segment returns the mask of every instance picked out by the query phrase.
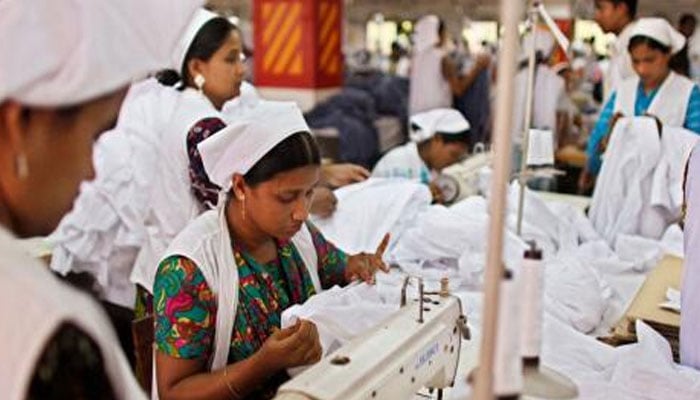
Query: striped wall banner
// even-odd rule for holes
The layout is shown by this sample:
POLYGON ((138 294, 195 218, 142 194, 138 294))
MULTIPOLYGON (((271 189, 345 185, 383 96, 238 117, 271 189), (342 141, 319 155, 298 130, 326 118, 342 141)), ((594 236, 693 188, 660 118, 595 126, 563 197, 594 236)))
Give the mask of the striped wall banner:
POLYGON ((262 59, 262 71, 267 74, 276 75, 301 76, 304 71, 303 51, 301 46, 303 30, 301 22, 303 4, 302 0, 294 0, 290 1, 272 1, 262 2, 261 13, 262 44, 265 49, 262 59))
POLYGON ((318 34, 319 52, 318 64, 321 72, 330 75, 336 75, 340 70, 342 61, 340 51, 341 29, 339 29, 341 22, 341 16, 340 3, 336 1, 321 1, 319 7, 319 30, 318 34))

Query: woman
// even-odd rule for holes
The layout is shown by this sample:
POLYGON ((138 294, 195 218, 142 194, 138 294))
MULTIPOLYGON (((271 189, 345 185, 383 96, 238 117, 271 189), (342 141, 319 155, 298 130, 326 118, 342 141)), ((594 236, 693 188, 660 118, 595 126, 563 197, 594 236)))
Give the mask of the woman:
POLYGON ((414 180, 431 186, 435 197, 440 198, 439 194, 433 184, 433 180, 441 170, 459 161, 468 151, 470 124, 461 113, 453 109, 435 109, 430 111, 413 115, 411 119, 412 130, 411 137, 411 142, 390 151, 380 159, 372 172, 372 176, 387 178, 404 178, 414 180))
MULTIPOLYGON (((135 263, 131 281, 145 288, 152 287, 155 267, 162 253, 174 237, 192 220, 213 204, 198 201, 191 185, 189 161, 192 150, 193 138, 212 135, 225 126, 227 122, 241 118, 254 107, 259 99, 250 85, 242 85, 245 70, 243 60, 243 46, 240 32, 228 19, 206 10, 200 10, 191 23, 174 54, 172 64, 176 70, 163 71, 159 76, 161 83, 173 85, 181 92, 170 123, 164 128, 163 143, 160 150, 157 177, 151 193, 151 209, 146 221, 146 228, 149 233, 135 263), (248 89, 242 93, 241 88, 248 89)), ((369 173, 359 166, 340 165, 331 167, 324 167, 324 180, 328 185, 345 184, 364 179, 369 173)), ((314 205, 315 213, 326 216, 333 212, 337 201, 329 190, 321 187, 321 193, 314 205)))
POLYGON ((636 22, 632 30, 628 48, 636 76, 622 82, 617 91, 613 93, 603 109, 599 120, 590 136, 587 147, 587 164, 579 180, 579 191, 590 192, 601 166, 601 155, 608 132, 612 131, 612 125, 620 116, 635 116, 650 115, 654 117, 663 125, 685 128, 700 134, 700 90, 692 81, 671 71, 669 61, 674 54, 683 48, 686 39, 663 18, 642 18, 636 22))
POLYGON ((482 71, 489 67, 491 62, 490 56, 483 54, 478 56, 472 69, 465 75, 460 75, 455 64, 448 55, 447 49, 448 35, 443 22, 436 15, 425 15, 416 24, 410 73, 409 113, 414 114, 437 108, 453 107, 453 96, 459 97, 468 90, 482 71))
POLYGON ((158 392, 161 399, 190 399, 271 398, 277 387, 286 379, 285 368, 315 363, 322 355, 317 334, 312 323, 303 321, 291 328, 279 330, 281 313, 286 307, 301 303, 319 290, 359 278, 370 282, 376 270, 388 268, 380 259, 389 238, 383 240, 376 254, 346 255, 324 239, 317 229, 306 223, 314 186, 320 181, 320 159, 318 149, 299 110, 293 103, 261 102, 250 115, 207 139, 198 146, 205 171, 211 182, 221 188, 217 209, 205 212, 188 226, 171 244, 157 271, 153 288, 156 323, 156 371, 158 392))
POLYGON ((167 52, 196 6, 196 1, 179 2, 177 6, 165 1, 144 2, 128 0, 115 4, 105 0, 73 1, 58 0, 39 4, 16 0, 0 2, 0 53, 13 56, 0 59, 0 220, 0 312, 5 322, 0 329, 0 338, 5 347, 0 354, 0 388, 5 399, 48 398, 138 399, 143 397, 118 346, 118 341, 105 315, 91 299, 61 284, 42 264, 25 256, 15 239, 48 234, 56 227, 75 199, 81 181, 94 175, 91 156, 94 140, 115 121, 129 81, 148 72, 167 60, 167 52), (104 52, 111 43, 120 43, 112 51, 104 52))

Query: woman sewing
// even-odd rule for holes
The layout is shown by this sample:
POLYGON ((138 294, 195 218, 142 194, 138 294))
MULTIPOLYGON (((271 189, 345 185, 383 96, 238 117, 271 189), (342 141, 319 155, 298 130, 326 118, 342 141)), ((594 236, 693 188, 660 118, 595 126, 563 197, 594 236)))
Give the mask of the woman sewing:
POLYGON ((642 18, 634 26, 628 46, 636 76, 623 81, 616 92, 611 95, 589 139, 587 150, 587 164, 579 180, 579 190, 585 192, 591 189, 602 162, 600 157, 604 148, 605 139, 617 119, 621 116, 636 116, 649 115, 655 117, 662 125, 685 128, 700 134, 700 90, 692 81, 671 71, 669 64, 671 57, 685 46, 685 37, 673 28, 664 18, 642 18))
POLYGON ((280 384, 286 379, 286 368, 311 364, 320 359, 321 350, 316 329, 312 322, 302 321, 290 328, 279 330, 281 311, 292 305, 302 303, 315 293, 336 284, 343 285, 355 279, 372 281, 376 270, 388 270, 381 257, 389 239, 385 237, 375 254, 347 255, 327 241, 320 232, 306 221, 314 187, 319 182, 320 166, 319 152, 300 111, 294 104, 262 101, 250 114, 202 142, 198 147, 205 171, 212 183, 222 188, 216 209, 205 212, 176 237, 159 266, 153 288, 156 323, 156 373, 158 394, 161 399, 254 399, 271 398, 280 384))

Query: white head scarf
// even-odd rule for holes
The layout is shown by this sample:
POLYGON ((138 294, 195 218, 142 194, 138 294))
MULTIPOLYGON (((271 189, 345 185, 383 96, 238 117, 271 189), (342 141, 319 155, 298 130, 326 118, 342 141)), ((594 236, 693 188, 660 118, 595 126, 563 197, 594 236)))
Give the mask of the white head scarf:
POLYGON ((662 18, 640 18, 631 30, 630 39, 636 36, 645 36, 653 39, 666 46, 670 47, 673 55, 681 50, 682 50, 686 42, 686 38, 679 32, 666 20, 662 18))
POLYGON ((175 42, 201 0, 145 0, 1 0, 0 5, 0 94, 0 101, 11 98, 25 105, 53 107, 79 104, 123 87, 133 79, 162 68, 167 64, 175 42))
POLYGON ((198 147, 204 167, 211 181, 222 188, 224 192, 230 190, 232 176, 236 173, 244 175, 262 158, 278 144, 288 137, 298 132, 310 130, 298 106, 293 102, 261 101, 253 109, 238 121, 233 123, 200 143, 198 147))
POLYGON ((171 68, 180 74, 186 56, 189 49, 197 34, 204 25, 211 20, 219 16, 218 14, 202 8, 195 13, 189 24, 180 38, 171 57, 171 68))
POLYGON ((414 41, 414 51, 417 53, 424 51, 429 48, 436 45, 440 39, 438 30, 440 21, 438 17, 434 15, 426 15, 419 19, 415 26, 414 41))
POLYGON ((420 142, 432 138, 436 133, 449 134, 457 134, 470 130, 470 125, 466 118, 457 110, 448 108, 440 108, 416 114, 410 117, 411 124, 416 126, 416 129, 412 129, 410 136, 411 140, 415 142, 420 142))

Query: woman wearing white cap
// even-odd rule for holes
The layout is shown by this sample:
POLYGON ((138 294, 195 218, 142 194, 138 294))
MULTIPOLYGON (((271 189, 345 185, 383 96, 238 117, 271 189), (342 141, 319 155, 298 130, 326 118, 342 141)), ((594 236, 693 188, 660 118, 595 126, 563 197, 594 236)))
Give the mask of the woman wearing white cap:
POLYGON ((602 144, 617 116, 632 116, 653 115, 661 124, 676 127, 682 127, 700 134, 700 90, 692 81, 671 71, 669 63, 672 56, 684 47, 685 37, 673 28, 664 18, 642 18, 636 22, 632 30, 628 47, 634 69, 637 75, 622 82, 607 102, 589 139, 587 147, 587 164, 579 181, 579 190, 588 191, 593 185, 594 178, 600 169, 601 161, 602 144))
POLYGON ((91 153, 94 140, 114 122, 130 80, 156 69, 164 62, 172 45, 197 5, 196 1, 181 2, 124 0, 116 3, 103 0, 42 1, 6 0, 0 3, 0 53, 7 56, 0 59, 0 237, 0 314, 4 320, 0 332, 3 349, 0 353, 0 386, 4 399, 43 398, 110 398, 137 399, 143 397, 118 346, 118 341, 104 313, 89 297, 63 285, 41 264, 25 255, 18 247, 15 238, 49 234, 71 207, 81 181, 93 177, 91 153))
POLYGON ((158 394, 161 399, 248 399, 271 398, 279 384, 286 379, 285 368, 315 363, 320 357, 321 351, 315 326, 304 320, 293 327, 279 331, 281 312, 289 306, 301 303, 322 289, 358 278, 371 282, 377 269, 387 270, 381 256, 388 243, 387 235, 375 254, 347 255, 325 240, 320 232, 306 222, 314 186, 319 182, 320 172, 319 152, 300 111, 293 103, 268 102, 262 101, 246 116, 204 141, 198 146, 206 172, 211 182, 221 188, 216 209, 205 212, 176 237, 169 247, 157 271, 153 288, 156 323, 156 373, 158 394))
POLYGON ((459 161, 468 151, 470 124, 460 112, 454 109, 446 108, 440 108, 413 115, 410 119, 412 131, 410 135, 411 142, 391 150, 379 160, 372 172, 372 176, 387 178, 403 178, 417 181, 430 186, 437 174, 443 169, 459 161))
POLYGON ((455 64, 450 59, 445 48, 448 38, 444 23, 436 15, 426 15, 416 23, 410 75, 409 112, 413 114, 437 108, 453 106, 453 96, 461 96, 473 83, 481 72, 489 66, 491 62, 490 56, 483 54, 477 57, 474 67, 465 75, 460 75, 455 64))

